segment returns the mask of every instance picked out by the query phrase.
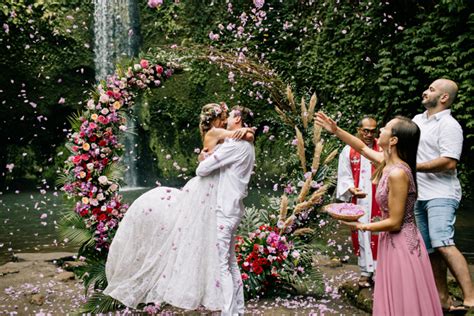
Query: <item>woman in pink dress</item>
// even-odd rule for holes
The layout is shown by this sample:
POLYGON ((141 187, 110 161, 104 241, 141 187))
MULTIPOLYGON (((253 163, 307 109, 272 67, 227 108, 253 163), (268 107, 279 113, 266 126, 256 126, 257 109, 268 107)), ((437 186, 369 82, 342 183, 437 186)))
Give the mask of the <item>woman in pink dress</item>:
POLYGON ((374 181, 378 183, 376 197, 384 217, 381 221, 365 224, 357 222, 344 223, 363 231, 379 232, 378 259, 374 298, 373 315, 391 315, 395 316, 404 315, 442 315, 442 310, 428 254, 420 234, 416 226, 414 214, 414 205, 417 196, 415 175, 416 169, 416 157, 420 134, 418 126, 409 119, 404 117, 397 117, 388 122, 385 127, 381 129, 379 144, 383 149, 382 153, 373 150, 366 146, 362 141, 339 128, 335 122, 320 111, 316 119, 319 125, 335 135, 350 146, 375 163, 379 164, 379 168, 374 176, 374 181))

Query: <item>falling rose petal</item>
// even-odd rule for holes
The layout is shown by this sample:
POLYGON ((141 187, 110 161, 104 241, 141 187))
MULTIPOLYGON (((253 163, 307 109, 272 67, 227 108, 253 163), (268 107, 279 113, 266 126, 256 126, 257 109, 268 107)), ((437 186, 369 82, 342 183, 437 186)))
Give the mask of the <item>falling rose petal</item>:
POLYGON ((66 100, 64 99, 66 98, 61 97, 58 101, 57 103, 60 104, 64 104, 66 100))

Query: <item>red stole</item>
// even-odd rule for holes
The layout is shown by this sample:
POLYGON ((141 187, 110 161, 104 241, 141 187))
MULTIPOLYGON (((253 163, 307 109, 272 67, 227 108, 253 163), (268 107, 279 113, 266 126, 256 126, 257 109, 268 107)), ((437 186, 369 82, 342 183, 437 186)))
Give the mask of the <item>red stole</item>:
MULTIPOLYGON (((361 155, 357 151, 350 147, 350 161, 352 173, 354 181, 354 186, 359 188, 360 173, 361 159, 361 155)), ((376 185, 372 183, 372 195, 371 193, 372 200, 371 219, 381 216, 381 212, 375 198, 376 194, 376 185)), ((373 261, 377 259, 378 234, 372 232, 371 237, 371 248, 373 257, 373 261)), ((352 237, 352 241, 355 254, 359 257, 359 252, 358 231, 353 231, 351 235, 352 237)), ((374 142, 373 150, 380 151, 379 147, 376 139, 374 142)), ((357 204, 357 197, 352 197, 352 203, 357 204)), ((372 163, 371 174, 374 174, 375 169, 374 165, 372 163)))

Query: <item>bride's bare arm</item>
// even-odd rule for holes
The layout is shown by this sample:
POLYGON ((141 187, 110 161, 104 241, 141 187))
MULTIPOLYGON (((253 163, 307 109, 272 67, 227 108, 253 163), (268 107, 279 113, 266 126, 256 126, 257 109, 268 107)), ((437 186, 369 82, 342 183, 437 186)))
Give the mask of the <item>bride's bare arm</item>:
POLYGON ((230 131, 222 128, 213 128, 208 132, 207 136, 214 138, 217 142, 225 139, 226 138, 242 139, 251 142, 255 141, 254 140, 254 130, 251 128, 241 128, 234 131, 230 131))
POLYGON ((315 119, 317 124, 336 136, 342 141, 347 144, 368 159, 372 161, 377 163, 381 163, 384 159, 383 153, 374 150, 368 147, 363 141, 347 132, 339 127, 338 127, 336 122, 327 116, 322 112, 317 112, 315 119))
POLYGON ((254 142, 254 129, 250 128, 241 128, 234 131, 229 131, 225 129, 219 128, 213 128, 207 132, 205 136, 203 144, 203 148, 201 152, 198 157, 198 161, 202 161, 213 152, 214 147, 220 142, 227 138, 242 139, 250 142, 254 142))

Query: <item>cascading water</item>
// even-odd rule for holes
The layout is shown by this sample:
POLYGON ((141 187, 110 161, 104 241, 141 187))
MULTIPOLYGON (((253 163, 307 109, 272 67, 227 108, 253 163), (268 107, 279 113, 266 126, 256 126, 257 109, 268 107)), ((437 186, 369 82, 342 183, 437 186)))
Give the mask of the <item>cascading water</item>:
MULTIPOLYGON (((115 64, 122 58, 136 56, 138 52, 139 44, 139 21, 137 4, 135 0, 94 0, 94 34, 95 38, 94 49, 94 58, 96 73, 96 81, 105 80, 107 76, 113 73, 115 69, 115 64)), ((129 133, 126 133, 124 163, 128 168, 125 175, 125 181, 128 187, 138 187, 138 178, 136 152, 136 136, 134 132, 135 124, 134 119, 130 117, 128 127, 129 133)))

